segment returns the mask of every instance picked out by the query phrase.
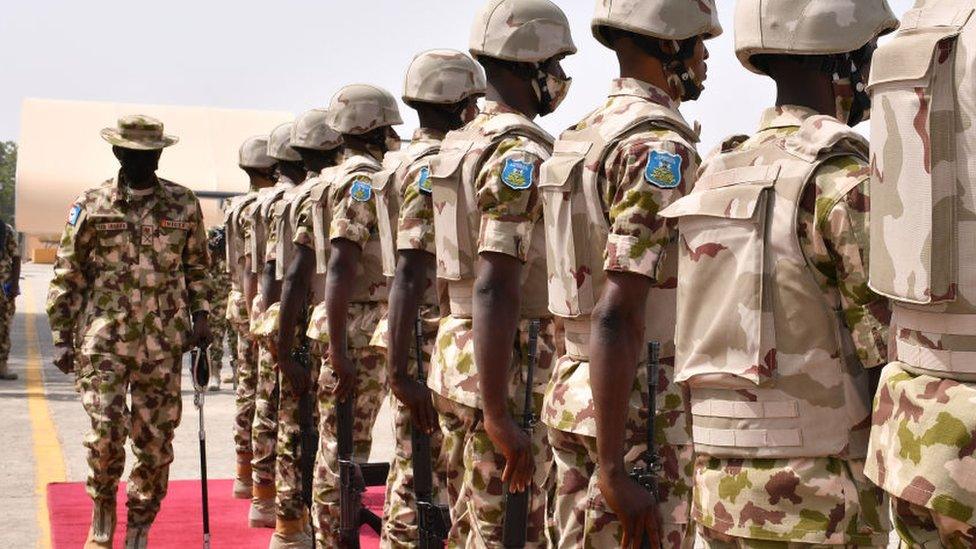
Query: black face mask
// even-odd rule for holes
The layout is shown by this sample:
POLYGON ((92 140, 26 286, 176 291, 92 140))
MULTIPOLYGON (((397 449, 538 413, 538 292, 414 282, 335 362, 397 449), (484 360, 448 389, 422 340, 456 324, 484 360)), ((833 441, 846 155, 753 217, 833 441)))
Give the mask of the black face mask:
POLYGON ((680 89, 680 100, 685 101, 698 99, 703 91, 704 86, 700 75, 696 75, 687 64, 694 56, 699 37, 695 37, 676 42, 678 47, 675 53, 666 52, 660 46, 660 41, 649 37, 640 36, 635 43, 647 54, 661 60, 668 74, 668 80, 678 85, 680 89))

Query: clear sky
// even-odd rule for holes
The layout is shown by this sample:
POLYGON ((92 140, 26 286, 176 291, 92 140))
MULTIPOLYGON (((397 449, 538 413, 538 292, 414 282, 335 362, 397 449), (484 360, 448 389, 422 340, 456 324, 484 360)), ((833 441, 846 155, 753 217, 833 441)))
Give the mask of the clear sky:
MULTIPOLYGON (((366 82, 384 86, 400 96, 404 71, 415 53, 432 48, 466 49, 472 19, 483 0, 168 0, 164 2, 105 0, 6 0, 0 14, 0 141, 18 138, 21 100, 26 97, 295 111, 325 106, 335 90, 348 83, 366 82)), ((736 61, 732 47, 732 0, 717 0, 725 35, 709 42, 710 55, 707 88, 700 100, 681 107, 687 119, 700 121, 703 127, 703 155, 725 135, 754 131, 761 109, 773 102, 773 89, 768 79, 748 73, 736 61)), ((602 102, 617 67, 612 53, 593 39, 589 29, 594 0, 555 0, 568 14, 580 52, 564 63, 574 81, 569 97, 558 112, 540 120, 555 135, 602 102)), ((417 118, 403 105, 405 125, 397 129, 407 138, 417 118)), ((910 8, 913 0, 888 0, 899 16, 910 8)))

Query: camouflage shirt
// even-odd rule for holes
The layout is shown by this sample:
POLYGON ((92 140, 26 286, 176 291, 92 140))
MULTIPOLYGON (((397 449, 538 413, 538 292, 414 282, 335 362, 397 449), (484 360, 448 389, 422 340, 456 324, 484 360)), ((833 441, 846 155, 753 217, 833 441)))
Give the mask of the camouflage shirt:
MULTIPOLYGON (((729 459, 701 456, 696 465, 694 515, 699 524, 732 536, 811 543, 885 545, 890 527, 880 491, 863 476, 864 461, 829 457, 781 459, 729 459)), ((797 220, 798 240, 826 302, 841 308, 862 365, 868 368, 884 365, 887 355, 887 326, 891 315, 887 302, 867 288, 868 205, 869 169, 867 163, 853 156, 839 156, 823 163, 804 190, 797 220)), ((795 133, 804 119, 817 113, 801 107, 785 106, 768 109, 763 115, 759 132, 740 145, 739 150, 753 149, 795 133)))
POLYGON ((18 243, 18 236, 16 230, 10 225, 5 223, 2 247, 3 249, 0 258, 0 283, 4 283, 11 275, 14 265, 20 261, 20 253, 18 243))
POLYGON ((191 313, 209 312, 210 286, 209 259, 206 233, 198 200, 189 189, 163 180, 147 194, 135 193, 114 179, 82 194, 71 208, 60 246, 48 296, 47 309, 56 346, 71 343, 76 332, 81 335, 80 350, 87 354, 103 354, 158 360, 182 353, 191 329, 191 313))
MULTIPOLYGON (((426 184, 429 177, 429 158, 423 157, 409 167, 402 183, 400 208, 397 223, 397 236, 396 249, 401 250, 419 250, 435 255, 433 213, 433 204, 429 188, 421 188, 426 184)), ((432 130, 418 128, 411 141, 440 142, 444 136, 432 130)))

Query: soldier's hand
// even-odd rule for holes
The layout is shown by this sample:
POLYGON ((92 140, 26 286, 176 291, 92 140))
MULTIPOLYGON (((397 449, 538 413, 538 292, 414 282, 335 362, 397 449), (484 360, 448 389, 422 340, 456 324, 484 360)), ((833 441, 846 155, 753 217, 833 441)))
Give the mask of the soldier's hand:
POLYGON ((599 488, 608 505, 618 517, 623 528, 622 547, 639 549, 645 535, 649 537, 650 547, 660 547, 660 533, 657 501, 650 492, 635 482, 626 474, 605 474, 601 471, 598 482, 599 488))
POLYGON ((63 374, 71 374, 74 370, 75 355, 73 346, 60 346, 55 348, 54 364, 63 374))
POLYGON ((344 401, 353 391, 355 387, 356 377, 356 366, 346 353, 336 349, 330 356, 330 364, 336 377, 337 382, 332 392, 336 396, 338 401, 344 401))
POLYGON ((414 427, 429 435, 437 428, 437 416, 433 406, 431 393, 427 386, 415 379, 403 378, 395 375, 391 383, 391 389, 398 400, 409 408, 414 427))
POLYGON ((209 326, 209 319, 206 313, 194 315, 191 335, 187 343, 188 350, 208 343, 212 340, 212 335, 209 326))
POLYGON ((282 373, 287 379, 292 389, 297 396, 302 396, 307 393, 311 385, 310 375, 308 371, 299 366, 290 356, 279 357, 277 362, 282 373))
POLYGON ((534 463, 531 438, 509 415, 505 414, 496 418, 485 415, 485 427, 488 437, 504 456, 506 461, 501 480, 508 483, 510 493, 522 492, 531 484, 534 471, 534 463))

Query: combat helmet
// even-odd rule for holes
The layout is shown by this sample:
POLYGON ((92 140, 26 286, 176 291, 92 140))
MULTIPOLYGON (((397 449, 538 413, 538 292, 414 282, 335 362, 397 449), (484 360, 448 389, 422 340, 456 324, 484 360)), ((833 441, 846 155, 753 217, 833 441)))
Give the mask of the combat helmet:
POLYGON ((291 146, 291 135, 293 124, 291 121, 277 126, 271 133, 268 139, 268 143, 267 154, 278 161, 286 161, 297 162, 301 161, 301 157, 291 146))
POLYGON ((549 0, 490 0, 478 14, 470 35, 469 50, 473 56, 485 56, 513 62, 539 63, 558 56, 574 54, 577 50, 572 38, 569 24, 566 16, 558 6, 549 0))
POLYGON ((246 139, 239 149, 239 166, 243 169, 265 169, 273 167, 277 161, 268 155, 268 139, 264 136, 256 136, 246 139))
POLYGON ((291 131, 291 146, 320 151, 328 151, 336 148, 342 144, 341 135, 326 123, 327 111, 323 109, 312 109, 299 116, 295 121, 291 131))
POLYGON ((361 135, 381 127, 399 125, 402 121, 396 101, 393 95, 384 89, 368 84, 352 84, 342 88, 333 96, 327 111, 326 123, 340 134, 361 135))
POLYGON ((603 31, 607 28, 614 28, 653 38, 678 41, 700 36, 713 39, 722 33, 714 0, 687 1, 661 0, 645 0, 638 2, 621 2, 617 0, 597 0, 596 8, 591 24, 594 37, 608 48, 612 45, 603 31))
POLYGON ((416 55, 407 70, 404 85, 403 102, 414 101, 439 104, 451 104, 458 103, 472 96, 486 94, 486 81, 482 68, 467 55, 457 51, 448 49, 438 49, 424 52, 416 55))
POLYGON ((879 36, 895 30, 899 23, 886 0, 862 0, 841 2, 833 0, 738 0, 734 14, 734 37, 736 54, 741 63, 752 72, 763 74, 762 70, 752 63, 753 55, 764 54, 819 55, 842 54, 858 50, 879 36))

